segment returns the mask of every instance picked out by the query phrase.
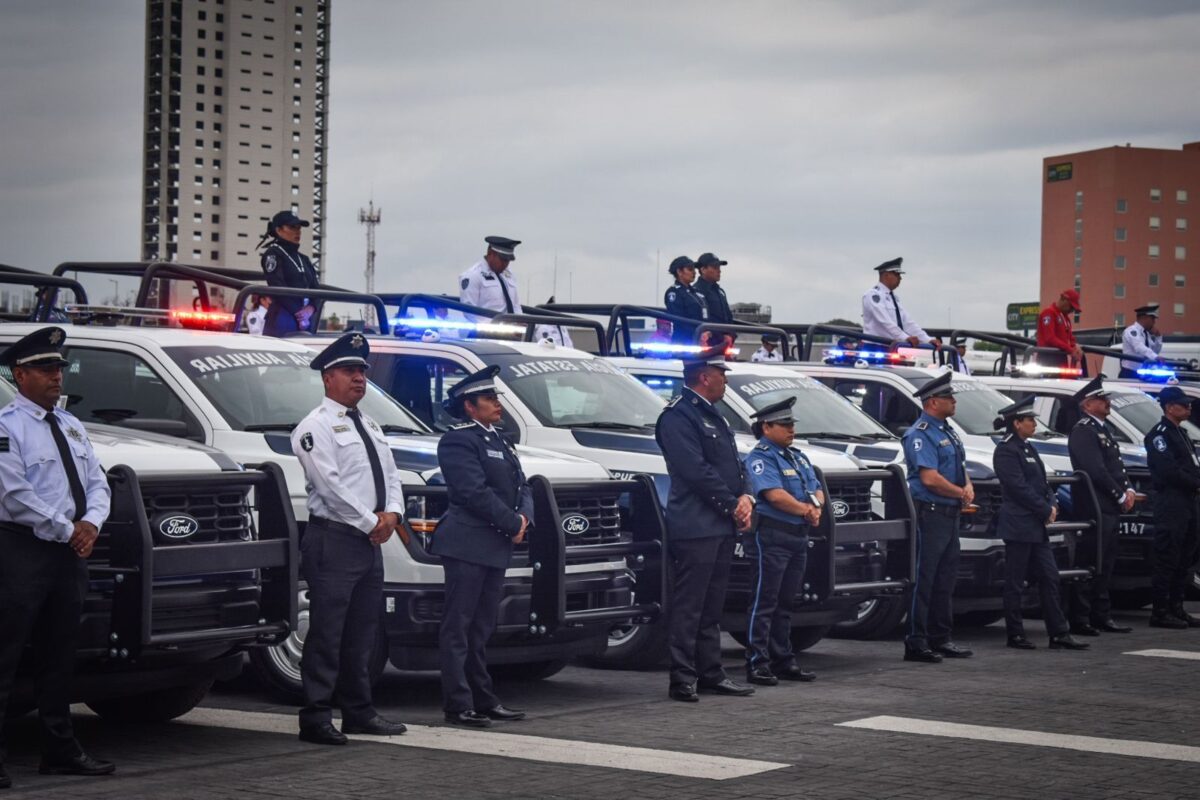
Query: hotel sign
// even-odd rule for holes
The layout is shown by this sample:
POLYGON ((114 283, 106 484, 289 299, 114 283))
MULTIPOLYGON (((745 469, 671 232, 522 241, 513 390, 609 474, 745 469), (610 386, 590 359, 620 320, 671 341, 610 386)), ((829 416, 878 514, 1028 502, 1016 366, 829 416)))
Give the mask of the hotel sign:
POLYGON ((1007 305, 1006 321, 1008 330, 1028 330, 1036 327, 1040 308, 1037 302, 1030 303, 1011 303, 1007 305))
POLYGON ((1063 162, 1065 163, 1054 164, 1049 166, 1047 172, 1047 182, 1052 182, 1070 180, 1072 177, 1073 166, 1072 162, 1063 162))

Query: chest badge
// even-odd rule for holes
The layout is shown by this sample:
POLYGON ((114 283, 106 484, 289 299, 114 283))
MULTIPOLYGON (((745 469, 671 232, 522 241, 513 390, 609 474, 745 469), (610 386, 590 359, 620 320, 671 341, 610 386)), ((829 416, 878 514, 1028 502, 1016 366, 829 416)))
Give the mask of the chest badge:
POLYGON ((78 442, 83 443, 83 437, 79 430, 69 426, 66 430, 67 435, 72 439, 78 442))

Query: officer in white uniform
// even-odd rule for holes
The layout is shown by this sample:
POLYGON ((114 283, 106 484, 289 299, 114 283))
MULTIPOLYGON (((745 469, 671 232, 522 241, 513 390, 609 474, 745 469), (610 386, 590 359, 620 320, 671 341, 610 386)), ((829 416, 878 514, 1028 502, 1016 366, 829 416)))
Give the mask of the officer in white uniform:
MULTIPOLYGON (((521 241, 499 236, 486 236, 485 241, 488 245, 485 257, 459 276, 460 302, 503 313, 524 314, 519 297, 516 279, 509 265, 515 258, 515 248, 521 241)), ((535 331, 535 340, 549 339, 559 346, 573 347, 572 340, 565 329, 557 326, 536 326, 535 331)))
POLYGON ((1121 360, 1119 378, 1137 378, 1136 370, 1146 362, 1158 361, 1163 346, 1162 337, 1157 328, 1159 304, 1150 304, 1135 309, 1136 321, 1124 330, 1122 338, 1122 353, 1130 355, 1135 358, 1121 360))
POLYGON ((777 337, 768 334, 762 336, 761 340, 762 344, 755 352, 752 356, 751 362, 783 362, 782 352, 778 348, 779 343, 777 337))
POLYGON ((299 714, 301 740, 319 744, 345 745, 345 733, 392 735, 405 733, 404 724, 386 720, 377 713, 372 703, 370 665, 376 643, 382 608, 383 568, 381 548, 401 523, 404 509, 400 478, 389 445, 379 425, 357 408, 366 391, 369 347, 364 335, 348 332, 311 360, 311 368, 321 371, 326 397, 293 431, 290 441, 305 473, 309 519, 301 543, 301 565, 310 600, 310 618, 301 665, 304 705, 299 714), (342 711, 342 732, 333 726, 331 713, 335 694, 342 711))
MULTIPOLYGON (((46 327, 21 338, 0 355, 0 362, 10 368, 19 393, 0 412, 0 727, 26 643, 32 643, 38 670, 37 702, 42 730, 41 774, 101 775, 114 772, 114 764, 87 756, 74 736, 69 707, 78 628, 88 581, 87 562, 101 527, 109 515, 111 496, 107 481, 82 424, 72 414, 56 407, 62 393, 64 359, 60 350, 66 335, 61 327, 46 327)), ((12 786, 4 767, 4 742, 0 733, 0 789, 12 786)))
POLYGON ((865 293, 862 298, 863 332, 868 335, 884 337, 894 342, 906 342, 912 346, 931 343, 940 346, 940 341, 928 335, 909 315, 901 306, 894 292, 901 282, 901 277, 904 273, 901 267, 903 259, 899 257, 875 267, 879 275, 879 282, 865 293))

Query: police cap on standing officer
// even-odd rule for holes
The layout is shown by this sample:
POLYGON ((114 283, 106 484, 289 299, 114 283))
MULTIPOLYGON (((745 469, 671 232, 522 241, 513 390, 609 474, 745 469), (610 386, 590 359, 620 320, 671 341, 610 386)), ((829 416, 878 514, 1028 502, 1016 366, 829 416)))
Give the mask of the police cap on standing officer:
MULTIPOLYGON (((259 247, 269 239, 260 262, 269 286, 316 290, 320 285, 316 269, 307 256, 300 251, 301 229, 309 226, 309 222, 300 218, 291 211, 281 211, 271 219, 259 247)), ((274 295, 265 319, 263 333, 272 336, 282 336, 297 332, 312 332, 312 318, 315 308, 307 297, 274 295)))
POLYGON ((940 346, 940 340, 930 336, 917 324, 903 308, 895 294, 904 273, 902 269, 903 258, 899 257, 874 267, 879 276, 878 282, 862 296, 863 333, 868 335, 884 337, 893 342, 906 342, 912 346, 931 343, 940 346))
MULTIPOLYGON (((667 270, 675 277, 675 282, 664 293, 664 305, 667 312, 679 316, 704 322, 709 320, 708 305, 704 295, 698 291, 694 285, 696 274, 696 265, 688 256, 680 256, 672 260, 667 270)), ((694 327, 675 322, 672 329, 672 341, 678 343, 689 343, 694 340, 694 327)))
MULTIPOLYGON (((500 236, 487 236, 484 240, 488 247, 483 258, 459 276, 459 298, 461 302, 501 313, 523 314, 516 278, 511 267, 511 262, 516 260, 515 249, 522 241, 500 236)), ((535 340, 548 339, 561 346, 573 347, 570 336, 565 328, 551 325, 540 325, 535 328, 535 340)))
POLYGON ((1159 304, 1149 304, 1135 309, 1135 322, 1124 329, 1122 337, 1122 353, 1131 357, 1121 359, 1119 378, 1137 378, 1136 370, 1146 362, 1153 362, 1158 359, 1163 347, 1163 338, 1157 327, 1159 304))
POLYGON ((736 322, 731 311, 725 291, 719 284, 723 268, 728 262, 719 258, 710 252, 705 252, 695 261, 699 276, 693 288, 706 300, 709 321, 731 324, 736 322))

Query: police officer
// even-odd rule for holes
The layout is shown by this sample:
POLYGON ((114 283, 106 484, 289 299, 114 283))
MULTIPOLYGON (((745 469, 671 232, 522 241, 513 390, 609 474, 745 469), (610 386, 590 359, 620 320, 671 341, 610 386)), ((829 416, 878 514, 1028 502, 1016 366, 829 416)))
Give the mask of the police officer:
POLYGON ((656 439, 664 455, 671 483, 666 508, 669 556, 673 565, 668 642, 671 663, 669 697, 684 702, 698 702, 697 687, 717 694, 746 696, 755 690, 730 680, 722 667, 719 626, 733 556, 735 532, 748 530, 755 501, 731 430, 713 404, 723 397, 727 384, 723 347, 707 348, 684 360, 684 384, 683 393, 666 407, 656 423, 656 439))
POLYGON ((901 267, 903 259, 899 257, 876 266, 879 277, 877 284, 867 291, 862 298, 863 333, 868 335, 884 337, 894 342, 906 342, 912 346, 931 343, 940 346, 940 341, 926 333, 901 306, 894 292, 900 283, 904 272, 901 267))
POLYGON ((732 324, 736 322, 731 311, 724 289, 719 284, 723 268, 728 262, 720 259, 711 252, 705 252, 695 261, 700 276, 693 287, 706 300, 709 320, 713 322, 732 324))
POLYGON ((464 378, 448 391, 447 411, 464 420, 443 435, 438 446, 438 459, 448 491, 449 509, 438 524, 430 550, 441 558, 445 574, 445 600, 439 640, 444 716, 450 723, 473 727, 488 727, 493 720, 513 721, 525 718, 525 712, 505 707, 494 693, 486 661, 485 648, 497 624, 506 568, 509 564, 514 543, 522 543, 534 523, 532 495, 515 450, 495 426, 501 420, 503 408, 494 382, 500 366, 493 365, 464 378))
POLYGON ((819 524, 825 499, 821 485, 811 464, 803 453, 791 447, 794 437, 793 396, 764 408, 752 415, 754 435, 760 439, 757 446, 744 460, 759 511, 757 528, 743 540, 744 552, 751 566, 749 585, 753 587, 748 609, 747 679, 751 684, 776 685, 779 679, 798 681, 815 681, 815 674, 800 668, 796 661, 791 641, 791 616, 794 599, 800 589, 805 572, 809 530, 819 524))
MULTIPOLYGON (((301 229, 309 226, 309 222, 301 219, 291 211, 281 211, 274 216, 268 225, 262 241, 270 240, 261 256, 261 265, 269 285, 305 289, 319 288, 320 284, 316 269, 307 256, 300 252, 301 229)), ((281 336, 300 331, 314 332, 312 319, 315 309, 308 298, 289 296, 275 296, 267 312, 263 330, 264 335, 281 336)))
POLYGON ((762 336, 760 348, 752 355, 751 361, 771 363, 783 361, 783 357, 778 348, 779 344, 778 337, 767 334, 762 336))
POLYGON ((1088 473, 1098 498, 1101 516, 1097 533, 1102 546, 1102 562, 1095 565, 1095 547, 1085 546, 1082 564, 1096 568, 1089 587, 1071 586, 1069 594, 1069 612, 1072 634, 1096 636, 1102 631, 1125 633, 1132 632, 1131 628, 1117 624, 1111 617, 1109 586, 1117 557, 1117 527, 1119 514, 1131 510, 1135 500, 1135 492, 1123 466, 1115 432, 1106 420, 1112 410, 1109 398, 1103 387, 1104 374, 1100 374, 1073 396, 1083 413, 1068 436, 1068 446, 1072 469, 1088 473))
POLYGON ((1000 483, 1002 496, 996 519, 996 535, 1005 541, 1005 581, 1003 594, 1008 648, 1035 650, 1035 646, 1025 635, 1022 616, 1022 588, 1027 577, 1031 572, 1038 584, 1042 610, 1051 649, 1087 650, 1088 645, 1073 638, 1059 600, 1059 573, 1048 539, 1046 526, 1056 520, 1058 511, 1055 495, 1048 483, 1044 466, 1037 452, 1027 441, 1036 430, 1036 414, 1032 408, 1035 397, 1031 395, 1000 410, 993 427, 1006 430, 1004 437, 994 450, 993 459, 994 470, 1000 483))
POLYGON ((1157 327, 1159 304, 1150 304, 1135 309, 1136 321, 1125 329, 1122 336, 1122 353, 1133 357, 1121 359, 1119 378, 1138 378, 1136 370, 1146 362, 1158 361, 1163 345, 1162 337, 1157 327))
POLYGON ((968 658, 973 652, 951 641, 953 619, 952 600, 959 557, 959 521, 961 509, 973 503, 974 489, 965 468, 965 453, 962 442, 947 421, 956 412, 951 372, 945 372, 912 394, 922 400, 923 413, 903 437, 910 493, 918 513, 917 527, 918 543, 917 572, 913 587, 904 657, 906 661, 937 663, 945 658, 968 658))
MULTIPOLYGON (((0 362, 10 368, 19 393, 0 412, 0 721, 1 725, 24 649, 31 640, 39 672, 36 698, 42 730, 41 774, 103 775, 114 772, 115 764, 87 756, 74 736, 69 707, 77 634, 88 583, 87 560, 110 509, 110 489, 85 430, 77 418, 56 406, 62 395, 64 330, 48 326, 23 337, 0 354, 0 362)), ((0 733, 0 789, 12 785, 4 766, 4 742, 0 733)))
MULTIPOLYGON (((676 315, 703 322, 709 320, 707 300, 693 285, 696 275, 696 265, 688 256, 679 256, 672 261, 667 270, 675 277, 675 283, 665 291, 664 305, 667 312, 676 315)), ((672 341, 676 343, 691 343, 694 339, 694 328, 675 322, 672 331, 672 341)))
MULTIPOLYGON (((488 245, 484 258, 473 265, 459 276, 459 298, 461 302, 501 313, 520 314, 524 311, 519 298, 516 278, 510 266, 511 262, 516 259, 515 249, 522 241, 499 236, 486 236, 485 241, 488 245)), ((573 343, 566 329, 558 326, 540 325, 535 327, 535 337, 538 341, 548 339, 561 346, 572 347, 573 343)))
POLYGON ((303 576, 308 586, 310 617, 301 664, 304 705, 299 714, 301 740, 318 744, 345 745, 345 733, 396 735, 406 732, 403 723, 388 721, 376 712, 372 700, 370 665, 377 641, 382 607, 383 567, 381 547, 402 522, 403 502, 400 477, 381 427, 357 407, 366 393, 369 345, 361 333, 346 333, 318 354, 309 366, 321 372, 326 398, 295 427, 290 441, 305 473, 309 518, 301 544, 303 576), (333 726, 331 712, 335 697, 342 710, 342 731, 333 726))
POLYGON ((1144 438, 1154 490, 1153 509, 1155 528, 1153 579, 1153 612, 1149 624, 1154 627, 1175 628, 1200 627, 1200 620, 1186 613, 1183 603, 1200 546, 1200 462, 1186 432, 1179 426, 1191 416, 1191 403, 1186 393, 1176 386, 1167 386, 1157 397, 1163 409, 1163 418, 1144 438))

